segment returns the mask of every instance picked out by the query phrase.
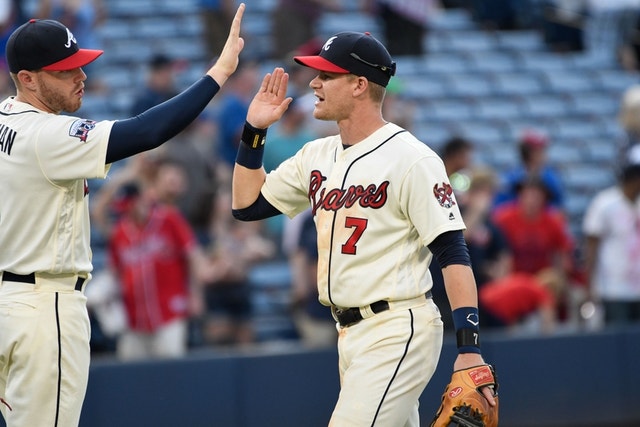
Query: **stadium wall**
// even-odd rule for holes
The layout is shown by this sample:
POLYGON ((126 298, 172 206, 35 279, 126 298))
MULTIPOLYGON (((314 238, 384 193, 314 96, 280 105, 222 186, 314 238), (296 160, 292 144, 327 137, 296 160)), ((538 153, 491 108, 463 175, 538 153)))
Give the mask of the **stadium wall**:
MULTIPOLYGON (((284 346, 279 349, 227 354, 199 352, 179 361, 152 361, 126 364, 108 360, 93 360, 80 427, 251 427, 326 426, 338 393, 337 356, 335 350, 309 351, 284 346)), ((640 326, 586 334, 564 334, 551 337, 518 338, 484 333, 484 357, 496 365, 501 389, 501 427, 627 427, 640 425, 640 369, 634 366, 640 354, 640 330, 640 326)), ((439 404, 441 393, 448 380, 455 355, 455 344, 447 339, 437 372, 421 399, 421 414, 423 425, 427 426, 439 404)))

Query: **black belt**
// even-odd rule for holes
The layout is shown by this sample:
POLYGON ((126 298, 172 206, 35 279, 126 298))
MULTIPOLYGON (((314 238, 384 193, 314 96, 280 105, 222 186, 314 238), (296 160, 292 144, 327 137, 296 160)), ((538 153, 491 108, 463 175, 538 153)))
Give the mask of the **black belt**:
MULTIPOLYGON (((31 273, 26 275, 21 275, 6 271, 2 273, 2 281, 10 281, 23 283, 34 284, 35 286, 36 280, 35 273, 31 273)), ((76 291, 82 291, 82 287, 86 279, 78 276, 74 289, 76 291)))
MULTIPOLYGON (((343 309, 335 307, 333 311, 338 322, 343 328, 357 323, 363 319, 361 312, 361 308, 357 307, 343 309)), ((380 300, 369 305, 369 309, 375 314, 383 312, 390 308, 389 302, 385 300, 380 300)), ((432 298, 432 293, 430 289, 424 296, 428 299, 432 298)))

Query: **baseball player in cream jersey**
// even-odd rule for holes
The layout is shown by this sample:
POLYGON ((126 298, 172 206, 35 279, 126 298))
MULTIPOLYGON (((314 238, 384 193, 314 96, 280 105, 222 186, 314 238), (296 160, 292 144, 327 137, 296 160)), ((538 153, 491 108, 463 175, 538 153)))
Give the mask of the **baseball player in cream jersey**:
POLYGON ((16 95, 0 102, 0 357, 0 411, 8 427, 72 427, 78 425, 87 383, 90 358, 90 329, 84 290, 92 271, 87 179, 105 177, 111 163, 158 146, 179 132, 194 120, 236 68, 244 42, 238 35, 245 4, 241 4, 232 25, 226 45, 217 61, 200 80, 171 100, 133 118, 116 121, 97 121, 60 114, 79 110, 82 102, 84 83, 87 77, 81 68, 99 57, 103 51, 80 49, 74 36, 65 26, 54 20, 31 20, 15 30, 7 41, 6 57, 11 77, 16 87, 16 95))
MULTIPOLYGON (((464 225, 441 159, 428 147, 407 131, 383 119, 381 111, 385 88, 395 71, 395 65, 385 47, 369 33, 343 32, 330 37, 317 56, 294 57, 298 63, 316 69, 319 73, 309 84, 317 98, 313 117, 337 122, 340 134, 309 142, 296 154, 267 175, 261 165, 268 126, 280 118, 292 99, 286 96, 288 76, 281 67, 266 75, 249 108, 233 175, 233 212, 237 219, 254 220, 282 213, 292 217, 311 207, 318 233, 318 286, 320 303, 330 306, 337 322, 341 391, 330 422, 330 426, 419 426, 418 400, 436 368, 442 346, 443 328, 439 312, 430 296, 432 283, 428 268, 431 259, 435 255, 441 265, 456 324, 460 352, 454 370, 484 364, 479 347, 476 287, 462 233, 464 225)), ((485 387, 482 392, 491 404, 496 404, 492 391, 485 387)))

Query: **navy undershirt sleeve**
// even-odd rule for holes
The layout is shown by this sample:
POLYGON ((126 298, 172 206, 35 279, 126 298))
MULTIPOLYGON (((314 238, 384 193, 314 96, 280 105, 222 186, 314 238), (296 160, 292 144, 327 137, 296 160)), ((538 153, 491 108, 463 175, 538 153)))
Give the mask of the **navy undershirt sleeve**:
POLYGON ((179 133, 200 114, 220 89, 218 84, 211 76, 205 75, 184 91, 169 100, 150 109, 134 117, 116 121, 113 125, 109 138, 106 159, 106 163, 108 164, 157 147, 179 133))
POLYGON ((267 201, 261 193, 260 193, 256 201, 251 205, 245 208, 232 210, 232 214, 234 218, 243 221, 251 221, 263 219, 275 216, 282 213, 280 211, 267 201))
POLYGON ((444 268, 449 265, 458 264, 471 266, 471 262, 469 252, 461 230, 457 230, 453 231, 449 231, 441 234, 428 245, 429 250, 431 251, 441 268, 444 268))

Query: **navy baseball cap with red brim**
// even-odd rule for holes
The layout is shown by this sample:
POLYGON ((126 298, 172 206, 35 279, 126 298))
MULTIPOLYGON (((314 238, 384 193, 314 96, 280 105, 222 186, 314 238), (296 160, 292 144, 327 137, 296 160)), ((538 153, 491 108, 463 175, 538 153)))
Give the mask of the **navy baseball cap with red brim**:
POLYGON ((89 49, 80 49, 75 38, 69 29, 58 21, 32 19, 16 29, 9 38, 6 45, 6 58, 9 69, 13 74, 23 70, 33 71, 35 70, 64 71, 82 67, 92 62, 102 54, 103 50, 89 49))
POLYGON ((370 81, 380 85, 386 87, 391 77, 395 75, 396 65, 384 45, 367 32, 363 33, 357 32, 341 32, 329 38, 322 47, 318 55, 306 56, 295 56, 294 60, 300 64, 320 71, 344 74, 352 74, 365 77, 370 81))
POLYGON ((52 71, 65 71, 85 66, 97 59, 103 52, 102 50, 80 49, 71 56, 62 60, 46 66, 43 66, 42 69, 52 71))

